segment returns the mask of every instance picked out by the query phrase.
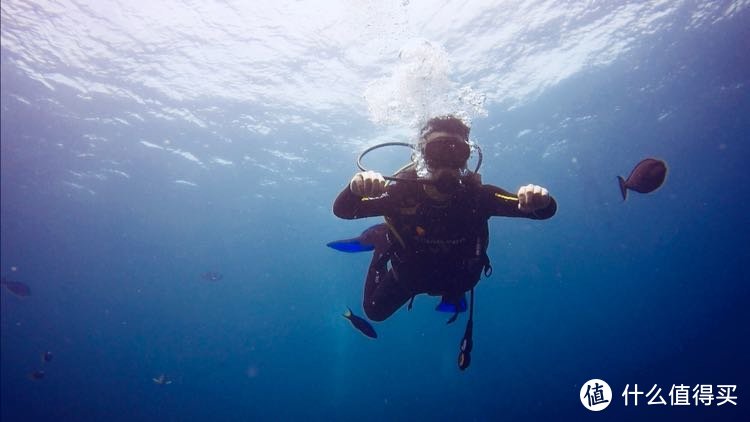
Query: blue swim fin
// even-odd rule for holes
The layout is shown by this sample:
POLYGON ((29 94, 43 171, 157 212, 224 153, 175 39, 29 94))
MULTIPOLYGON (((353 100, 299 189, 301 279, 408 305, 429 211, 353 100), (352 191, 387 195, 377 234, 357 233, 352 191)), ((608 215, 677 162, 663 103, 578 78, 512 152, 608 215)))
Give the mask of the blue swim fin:
POLYGON ((464 312, 467 310, 467 304, 465 292, 458 302, 458 309, 456 309, 456 304, 448 299, 444 295, 441 299, 441 302, 436 306, 435 310, 441 312, 447 312, 451 313, 464 312))
POLYGON ((327 246, 342 252, 354 253, 374 250, 378 244, 382 248, 386 247, 388 241, 386 235, 388 228, 386 224, 381 223, 372 226, 362 232, 358 237, 354 238, 339 240, 327 243, 327 246))
POLYGON ((358 252, 371 251, 375 249, 375 245, 371 244, 365 244, 361 242, 360 237, 355 238, 346 239, 330 242, 327 245, 327 246, 342 252, 354 253, 358 252))

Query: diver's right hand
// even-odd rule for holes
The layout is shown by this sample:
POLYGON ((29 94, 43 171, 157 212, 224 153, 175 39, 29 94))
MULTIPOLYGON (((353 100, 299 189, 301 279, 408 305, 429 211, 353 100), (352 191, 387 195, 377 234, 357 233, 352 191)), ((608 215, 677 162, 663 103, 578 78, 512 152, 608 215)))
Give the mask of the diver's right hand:
POLYGON ((354 175, 349 184, 350 191, 354 194, 361 197, 377 197, 381 195, 385 192, 385 184, 386 182, 382 174, 372 171, 367 171, 363 172, 359 172, 354 175))

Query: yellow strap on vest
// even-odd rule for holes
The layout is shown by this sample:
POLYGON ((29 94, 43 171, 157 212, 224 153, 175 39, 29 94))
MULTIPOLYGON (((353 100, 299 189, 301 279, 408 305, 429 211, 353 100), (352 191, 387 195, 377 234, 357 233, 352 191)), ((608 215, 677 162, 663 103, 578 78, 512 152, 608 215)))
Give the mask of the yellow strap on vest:
POLYGON ((495 193, 494 195, 499 198, 511 201, 518 201, 518 198, 501 194, 499 193, 495 193))

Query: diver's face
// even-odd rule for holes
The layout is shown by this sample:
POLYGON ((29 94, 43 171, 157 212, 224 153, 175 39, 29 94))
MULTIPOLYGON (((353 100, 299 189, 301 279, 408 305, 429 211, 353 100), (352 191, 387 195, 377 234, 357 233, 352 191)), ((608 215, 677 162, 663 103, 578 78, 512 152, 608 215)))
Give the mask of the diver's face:
POLYGON ((434 172, 438 172, 443 173, 447 171, 452 172, 459 171, 466 166, 470 153, 470 146, 466 140, 454 134, 443 132, 434 132, 427 135, 424 140, 423 153, 425 161, 430 169, 434 172))

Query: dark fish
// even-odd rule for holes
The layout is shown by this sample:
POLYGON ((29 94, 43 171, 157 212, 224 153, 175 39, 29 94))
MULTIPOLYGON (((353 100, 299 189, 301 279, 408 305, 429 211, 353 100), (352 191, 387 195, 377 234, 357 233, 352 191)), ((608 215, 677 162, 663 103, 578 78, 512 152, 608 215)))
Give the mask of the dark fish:
POLYGON ((44 378, 45 376, 45 372, 42 370, 38 370, 29 374, 30 379, 35 380, 40 380, 44 378))
POLYGON ((367 336, 373 338, 377 338, 377 334, 374 329, 368 321, 364 319, 353 314, 348 307, 347 310, 343 315, 345 318, 349 319, 353 326, 361 332, 367 336))
POLYGON ((626 199, 628 189, 641 193, 649 193, 655 190, 661 186, 665 179, 667 171, 667 167, 665 162, 661 160, 652 158, 646 158, 637 164, 626 180, 619 176, 618 177, 619 184, 623 199, 626 199))
POLYGON ((212 271, 211 271, 204 273, 200 276, 205 280, 215 282, 223 279, 223 275, 220 273, 212 271))
POLYGON ((3 277, 4 278, 0 278, 0 285, 4 286, 12 293, 18 296, 22 297, 26 297, 31 295, 31 291, 29 286, 23 283, 15 281, 9 280, 3 277))
POLYGON ((45 362, 49 362, 53 359, 53 355, 52 352, 48 351, 47 351, 42 354, 42 361, 45 362))

